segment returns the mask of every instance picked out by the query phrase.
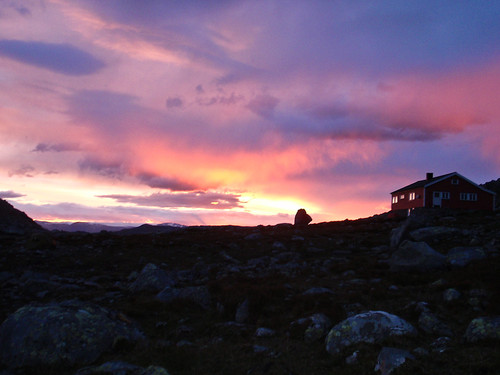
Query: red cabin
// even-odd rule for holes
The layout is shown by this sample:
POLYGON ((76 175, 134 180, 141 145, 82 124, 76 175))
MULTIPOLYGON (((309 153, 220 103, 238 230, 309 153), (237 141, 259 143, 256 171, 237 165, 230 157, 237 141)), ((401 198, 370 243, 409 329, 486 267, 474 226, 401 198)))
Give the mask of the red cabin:
POLYGON ((460 209, 494 210, 495 204, 495 193, 480 186, 456 172, 434 177, 432 173, 427 173, 426 179, 415 182, 391 193, 392 199, 391 210, 409 210, 420 207, 436 207, 460 209))

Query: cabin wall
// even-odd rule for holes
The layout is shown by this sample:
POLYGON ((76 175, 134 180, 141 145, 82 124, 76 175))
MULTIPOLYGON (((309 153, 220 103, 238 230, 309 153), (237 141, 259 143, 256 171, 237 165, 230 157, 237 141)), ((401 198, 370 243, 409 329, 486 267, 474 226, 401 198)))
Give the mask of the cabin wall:
POLYGON ((453 176, 428 187, 427 188, 425 194, 425 207, 434 207, 436 203, 440 202, 440 207, 446 208, 469 209, 493 210, 493 200, 494 196, 484 191, 468 181, 456 176, 453 176), (476 194, 477 200, 467 200, 461 199, 461 193, 466 194, 476 194), (441 199, 435 199, 435 194, 436 192, 441 194, 441 199), (447 197, 443 199, 443 193, 447 193, 447 197), (459 183, 452 183, 453 180, 459 183))
POLYGON ((420 207, 424 207, 424 188, 416 188, 400 192, 396 194, 392 194, 392 198, 397 197, 398 199, 397 203, 391 203, 391 210, 402 210, 420 207), (410 194, 415 192, 415 199, 410 201, 410 194), (401 196, 405 196, 402 199, 401 196))

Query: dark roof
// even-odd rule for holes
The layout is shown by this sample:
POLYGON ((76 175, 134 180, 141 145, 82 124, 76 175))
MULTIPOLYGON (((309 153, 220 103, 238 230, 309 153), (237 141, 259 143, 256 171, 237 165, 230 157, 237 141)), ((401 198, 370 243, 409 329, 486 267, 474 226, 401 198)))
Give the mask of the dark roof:
POLYGON ((392 194, 397 193, 403 191, 419 188, 424 187, 429 184, 441 179, 448 177, 452 175, 457 174, 457 172, 453 172, 451 173, 434 177, 430 179, 426 179, 418 181, 399 189, 392 192, 390 193, 392 194))

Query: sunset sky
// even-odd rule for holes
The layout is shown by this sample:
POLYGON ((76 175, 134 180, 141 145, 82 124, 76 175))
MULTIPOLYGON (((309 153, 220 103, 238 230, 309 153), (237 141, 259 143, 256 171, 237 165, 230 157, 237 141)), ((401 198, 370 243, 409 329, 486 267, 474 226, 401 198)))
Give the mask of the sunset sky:
POLYGON ((365 217, 390 210, 390 192, 425 177, 426 171, 438 175, 456 171, 479 184, 500 177, 500 1, 383 1, 361 0, 329 1, 235 1, 0 0, 0 196, 35 219, 53 221, 85 221, 134 224, 174 222, 187 225, 216 224, 252 225, 291 222, 297 209, 304 207, 316 222, 365 217))

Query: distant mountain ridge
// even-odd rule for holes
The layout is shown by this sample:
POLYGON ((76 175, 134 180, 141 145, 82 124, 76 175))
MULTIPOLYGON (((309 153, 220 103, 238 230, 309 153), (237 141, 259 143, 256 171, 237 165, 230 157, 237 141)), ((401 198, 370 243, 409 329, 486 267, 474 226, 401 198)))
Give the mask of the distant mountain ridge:
POLYGON ((36 221, 44 229, 51 231, 77 232, 96 233, 103 231, 120 233, 121 234, 139 234, 162 233, 166 233, 186 226, 174 223, 164 223, 156 225, 144 224, 136 227, 134 226, 115 226, 98 223, 86 222, 64 223, 57 223, 42 221, 36 221))
POLYGON ((97 223, 87 222, 63 223, 40 221, 35 221, 45 229, 52 231, 77 232, 98 233, 102 231, 114 232, 119 231, 130 228, 125 226, 114 226, 97 223))

